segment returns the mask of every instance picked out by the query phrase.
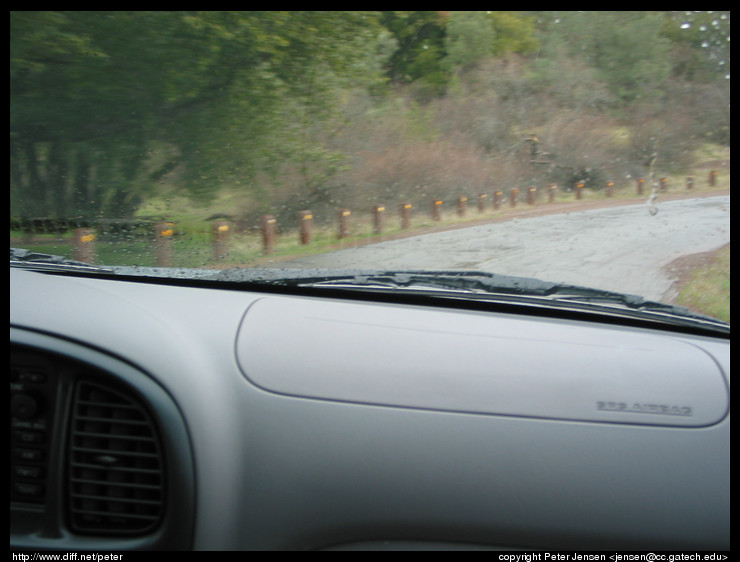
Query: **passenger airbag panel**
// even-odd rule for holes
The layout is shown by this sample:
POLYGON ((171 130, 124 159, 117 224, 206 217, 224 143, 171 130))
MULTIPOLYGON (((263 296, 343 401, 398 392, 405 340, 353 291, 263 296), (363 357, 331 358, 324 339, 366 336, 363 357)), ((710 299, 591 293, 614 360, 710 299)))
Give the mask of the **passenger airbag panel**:
POLYGON ((452 310, 268 296, 255 302, 245 314, 236 345, 237 360, 245 376, 255 385, 274 393, 328 400, 443 411, 598 422, 693 427, 712 425, 722 419, 728 410, 728 396, 724 376, 710 356, 697 347, 670 336, 564 322, 452 310))

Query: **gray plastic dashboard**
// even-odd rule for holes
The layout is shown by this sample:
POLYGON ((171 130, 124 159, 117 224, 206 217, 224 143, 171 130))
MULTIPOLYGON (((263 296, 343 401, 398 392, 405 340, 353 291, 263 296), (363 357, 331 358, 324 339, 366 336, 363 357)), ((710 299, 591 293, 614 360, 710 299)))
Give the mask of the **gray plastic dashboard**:
MULTIPOLYGON (((89 363, 134 387, 154 411, 163 401, 139 382, 142 375, 168 397, 172 407, 160 424, 168 447, 179 449, 170 465, 169 498, 191 498, 189 507, 167 511, 162 527, 179 532, 183 547, 210 550, 347 548, 392 545, 570 549, 729 549, 729 340, 562 319, 388 303, 292 296, 63 276, 11 270, 10 289, 11 343, 89 363)), ((108 538, 76 536, 59 515, 59 532, 40 533, 16 524, 28 507, 11 502, 11 547, 48 548, 100 547, 108 538)), ((157 547, 156 538, 151 543, 131 542, 131 548, 157 547)))

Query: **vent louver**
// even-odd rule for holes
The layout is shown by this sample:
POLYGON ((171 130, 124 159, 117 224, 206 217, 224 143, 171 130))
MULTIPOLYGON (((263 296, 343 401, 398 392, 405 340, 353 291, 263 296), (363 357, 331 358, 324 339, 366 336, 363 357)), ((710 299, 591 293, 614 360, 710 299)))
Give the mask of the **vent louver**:
POLYGON ((156 429, 147 411, 137 398, 118 389, 87 382, 79 382, 76 389, 69 445, 69 480, 68 485, 70 526, 75 532, 93 534, 138 535, 150 532, 159 524, 164 512, 164 471, 162 453, 156 429))

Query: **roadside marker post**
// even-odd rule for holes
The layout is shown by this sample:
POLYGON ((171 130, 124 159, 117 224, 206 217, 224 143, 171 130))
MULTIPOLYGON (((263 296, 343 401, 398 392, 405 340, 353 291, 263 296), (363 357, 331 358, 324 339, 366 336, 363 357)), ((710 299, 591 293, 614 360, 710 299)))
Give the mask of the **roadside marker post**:
POLYGON ((478 212, 481 213, 485 212, 486 205, 487 195, 486 193, 481 193, 478 195, 477 206, 478 212))
POLYGON ((313 215, 311 211, 307 210, 303 210, 298 213, 300 236, 300 241, 302 245, 306 245, 310 243, 312 239, 313 215))
POLYGON ((351 214, 350 210, 345 208, 339 209, 338 216, 339 227, 338 234, 338 238, 341 239, 348 237, 349 233, 349 218, 351 214))
POLYGON ((412 207, 411 203, 405 202, 401 203, 399 207, 401 219, 401 228, 405 230, 410 228, 411 211, 412 207))
POLYGON ((516 207, 518 201, 519 189, 517 188, 512 188, 510 192, 510 206, 512 207, 516 207))
POLYGON ((155 250, 157 265, 159 267, 172 267, 174 262, 173 255, 174 223, 169 221, 164 221, 155 224, 155 250))
POLYGON ((636 187, 637 195, 643 195, 644 189, 644 185, 646 180, 643 178, 638 178, 636 183, 636 187))
POLYGON ((460 217, 464 217, 466 213, 467 208, 467 204, 468 198, 465 196, 459 196, 457 200, 457 215, 460 217))
POLYGON ((96 244, 97 234, 94 228, 78 228, 74 230, 74 242, 73 255, 75 260, 85 263, 92 264, 96 261, 96 244))
POLYGON ((263 245, 263 255, 269 255, 274 253, 276 232, 276 219, 274 215, 263 215, 261 221, 261 230, 263 245))
POLYGON ((443 203, 441 199, 433 199, 431 208, 432 220, 437 221, 441 221, 441 215, 440 210, 443 203))
POLYGON ((228 243, 231 227, 227 221, 217 221, 213 223, 212 234, 214 259, 219 260, 224 259, 228 253, 228 243))
POLYGON ((379 205, 375 205, 373 208, 373 234, 381 234, 383 226, 383 214, 385 211, 385 206, 379 205))

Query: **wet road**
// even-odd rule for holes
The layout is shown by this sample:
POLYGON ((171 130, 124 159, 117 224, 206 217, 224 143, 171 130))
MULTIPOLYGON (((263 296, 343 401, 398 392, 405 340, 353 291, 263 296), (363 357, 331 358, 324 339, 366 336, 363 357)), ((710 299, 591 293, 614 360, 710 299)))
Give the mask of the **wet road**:
POLYGON ((663 267, 680 256, 714 250, 730 242, 730 208, 729 195, 659 203, 659 213, 652 217, 644 204, 523 218, 374 244, 285 262, 281 266, 330 268, 472 270, 540 278, 549 281, 577 284, 640 295, 650 299, 664 300, 674 281, 663 267))

